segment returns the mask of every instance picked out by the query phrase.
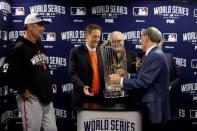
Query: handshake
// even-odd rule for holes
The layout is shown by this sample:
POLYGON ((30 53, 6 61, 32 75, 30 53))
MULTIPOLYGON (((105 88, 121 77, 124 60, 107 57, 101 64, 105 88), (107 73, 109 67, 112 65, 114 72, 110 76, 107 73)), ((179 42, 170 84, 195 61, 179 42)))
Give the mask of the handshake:
POLYGON ((115 85, 120 85, 121 78, 128 77, 129 75, 126 71, 122 69, 118 69, 116 74, 112 74, 108 76, 109 80, 108 78, 110 84, 115 85))
MULTIPOLYGON (((118 85, 119 84, 120 86, 121 79, 126 78, 124 77, 128 78, 130 74, 125 71, 126 70, 121 69, 117 69, 117 73, 115 74, 113 74, 109 75, 109 83, 113 85, 115 84, 118 85)), ((136 62, 132 62, 131 64, 135 64, 136 68, 137 72, 138 71, 142 63, 142 59, 141 59, 138 57, 136 57, 136 62)))

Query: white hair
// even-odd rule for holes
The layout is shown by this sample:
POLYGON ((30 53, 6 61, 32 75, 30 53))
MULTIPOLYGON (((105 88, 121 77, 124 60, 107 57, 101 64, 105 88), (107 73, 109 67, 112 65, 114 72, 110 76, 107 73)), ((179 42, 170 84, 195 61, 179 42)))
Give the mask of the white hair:
POLYGON ((118 31, 114 31, 108 35, 108 40, 111 40, 113 35, 121 35, 123 38, 124 41, 124 34, 123 36, 122 32, 118 31))

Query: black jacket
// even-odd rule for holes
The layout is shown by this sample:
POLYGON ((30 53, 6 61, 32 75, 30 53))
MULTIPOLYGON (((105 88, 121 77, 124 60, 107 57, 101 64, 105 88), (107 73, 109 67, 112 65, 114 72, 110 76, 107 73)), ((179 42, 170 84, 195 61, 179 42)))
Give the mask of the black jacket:
POLYGON ((43 46, 38 42, 35 44, 28 40, 23 37, 19 37, 14 43, 9 51, 5 61, 4 64, 3 72, 5 73, 6 79, 8 86, 18 91, 18 93, 22 94, 28 89, 31 93, 37 97, 38 97, 39 101, 44 104, 51 102, 52 98, 52 94, 51 79, 50 72, 48 64, 46 55, 45 55, 43 46))
POLYGON ((125 49, 127 50, 124 51, 126 51, 127 65, 127 72, 132 74, 136 74, 137 73, 136 66, 133 62, 137 62, 136 61, 137 54, 133 51, 125 49))
POLYGON ((72 99, 73 108, 77 108, 75 107, 80 103, 92 101, 96 102, 100 101, 103 95, 103 90, 105 87, 104 77, 103 64, 101 56, 100 48, 98 46, 96 50, 97 53, 98 63, 100 75, 100 80, 101 88, 100 92, 98 96, 93 97, 86 96, 83 92, 83 87, 86 85, 90 87, 90 90, 92 85, 93 72, 89 56, 88 54, 89 52, 85 44, 84 44, 72 49, 71 48, 69 59, 69 66, 68 71, 70 78, 70 79, 74 86, 73 98, 72 99), (98 97, 98 100, 96 100, 97 98, 98 97))

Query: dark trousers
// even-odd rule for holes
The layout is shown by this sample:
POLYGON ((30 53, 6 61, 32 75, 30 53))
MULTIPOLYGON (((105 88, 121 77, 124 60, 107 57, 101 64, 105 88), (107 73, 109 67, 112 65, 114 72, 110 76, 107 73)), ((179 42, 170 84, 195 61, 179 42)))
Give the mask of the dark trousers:
POLYGON ((141 106, 143 107, 142 113, 143 117, 143 131, 169 131, 165 129, 165 124, 163 122, 159 123, 151 123, 149 119, 148 109, 147 109, 146 105, 141 106))

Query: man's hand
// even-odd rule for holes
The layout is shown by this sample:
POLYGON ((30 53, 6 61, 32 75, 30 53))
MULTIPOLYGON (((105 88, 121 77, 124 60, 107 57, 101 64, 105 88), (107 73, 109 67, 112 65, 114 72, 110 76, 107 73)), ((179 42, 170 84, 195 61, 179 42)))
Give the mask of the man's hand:
POLYGON ((94 96, 94 93, 90 93, 89 91, 89 87, 88 86, 84 86, 83 91, 85 95, 90 96, 94 96))
POLYGON ((122 77, 127 77, 128 76, 127 72, 123 69, 117 69, 117 74, 121 76, 122 77))
POLYGON ((121 80, 121 76, 117 74, 113 74, 109 75, 109 83, 113 85, 119 85, 121 80))
POLYGON ((142 60, 140 58, 136 57, 136 70, 140 70, 139 69, 142 63, 142 60))
POLYGON ((33 103, 33 101, 37 101, 37 98, 33 95, 27 90, 26 90, 24 94, 22 96, 24 99, 30 101, 30 103, 33 103))

